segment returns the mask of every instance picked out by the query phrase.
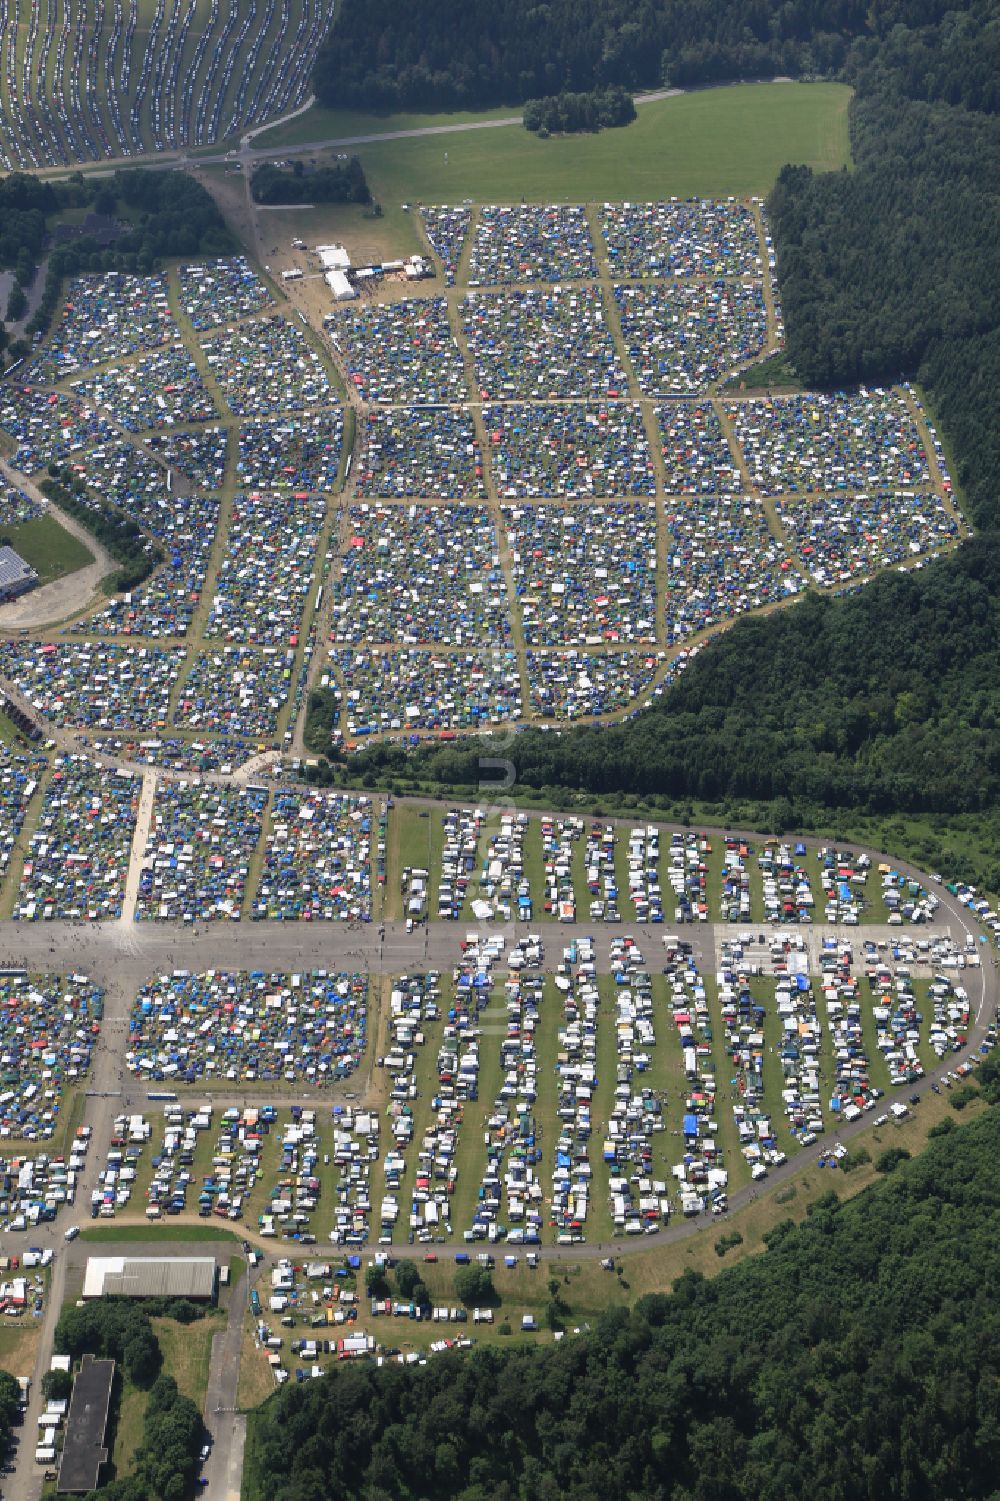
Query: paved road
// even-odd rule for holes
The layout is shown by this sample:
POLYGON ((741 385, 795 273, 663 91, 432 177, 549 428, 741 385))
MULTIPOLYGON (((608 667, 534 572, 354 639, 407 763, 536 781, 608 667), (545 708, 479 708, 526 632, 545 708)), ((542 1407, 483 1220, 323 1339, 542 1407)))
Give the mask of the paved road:
POLYGON ((246 1419, 236 1409, 244 1317, 248 1299, 248 1279, 245 1273, 232 1290, 226 1329, 215 1335, 212 1346, 211 1361, 204 1413, 205 1426, 212 1438, 212 1451, 202 1470, 209 1483, 207 1494, 209 1501, 239 1501, 246 1419))

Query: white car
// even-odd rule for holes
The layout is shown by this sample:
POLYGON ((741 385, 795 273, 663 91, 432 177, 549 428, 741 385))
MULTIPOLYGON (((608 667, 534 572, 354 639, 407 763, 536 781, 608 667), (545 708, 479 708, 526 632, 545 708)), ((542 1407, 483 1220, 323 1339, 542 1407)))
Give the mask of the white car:
POLYGON ((71 1226, 65 1231, 64 1238, 67 1242, 74 1240, 80 1233, 80 1226, 71 1226))

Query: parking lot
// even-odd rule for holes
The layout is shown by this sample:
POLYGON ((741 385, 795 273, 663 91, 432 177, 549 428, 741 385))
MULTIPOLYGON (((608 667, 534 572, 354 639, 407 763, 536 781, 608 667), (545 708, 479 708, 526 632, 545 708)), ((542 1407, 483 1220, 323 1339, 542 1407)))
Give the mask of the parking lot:
POLYGON ((74 4, 59 12, 15 3, 9 15, 10 45, 4 47, 3 139, 0 164, 6 170, 49 168, 210 144, 295 108, 304 99, 312 66, 327 29, 328 19, 306 5, 279 6, 275 0, 232 12, 214 4, 191 35, 195 11, 174 14, 160 3, 138 24, 138 12, 115 7, 89 14, 74 4))

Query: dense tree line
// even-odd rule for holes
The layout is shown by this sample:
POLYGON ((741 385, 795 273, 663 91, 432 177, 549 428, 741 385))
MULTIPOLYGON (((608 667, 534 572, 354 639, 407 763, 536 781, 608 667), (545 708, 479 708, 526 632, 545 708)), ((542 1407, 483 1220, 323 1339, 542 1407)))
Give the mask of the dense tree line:
MULTIPOLYGON (((949 383, 950 357, 961 346, 966 374, 972 374, 996 336, 996 290, 1000 280, 1000 251, 995 230, 1000 202, 1000 117, 920 102, 897 103, 881 95, 858 98, 852 116, 856 171, 818 175, 803 167, 785 167, 769 200, 787 328, 789 358, 807 383, 825 387, 861 381, 886 381, 919 374, 933 389, 949 383)), ((999 511, 975 516, 979 524, 995 524, 999 511)))
POLYGON ((330 738, 338 712, 338 702, 334 691, 328 688, 319 688, 312 691, 309 697, 303 739, 306 749, 318 756, 322 756, 330 744, 330 738))
MULTIPOLYGON (((1000 806, 1000 555, 991 536, 973 542, 925 572, 885 574, 849 597, 811 597, 782 613, 740 621, 700 655, 656 706, 617 726, 576 730, 564 735, 527 731, 504 750, 516 766, 517 786, 546 789, 557 802, 561 792, 582 789, 599 797, 621 791, 719 803, 738 798, 770 803, 784 828, 809 827, 846 809, 868 814, 988 812, 1000 806)), ((410 757, 400 748, 374 744, 351 761, 363 782, 413 772, 448 785, 476 786, 482 742, 457 742, 410 757)), ((990 874, 1000 886, 1000 859, 990 874)))
POLYGON ((134 1456, 132 1474, 89 1493, 87 1501, 182 1501, 190 1495, 197 1475, 203 1426, 200 1413, 192 1400, 180 1394, 173 1377, 160 1375, 150 1389, 145 1414, 142 1441, 134 1456))
POLYGON ((25 261, 32 266, 41 251, 46 231, 46 216, 55 207, 55 194, 52 187, 27 174, 13 173, 0 181, 0 267, 19 269, 25 261))
POLYGON ((284 170, 273 163, 263 163, 254 171, 251 181, 252 194, 256 202, 269 205, 335 202, 364 204, 370 202, 371 195, 360 160, 355 155, 347 161, 306 173, 302 162, 297 159, 291 170, 284 170))
POLYGON ((79 1361, 85 1353, 115 1360, 120 1375, 135 1387, 148 1391, 143 1437, 133 1459, 133 1472, 125 1479, 114 1481, 88 1494, 92 1501, 181 1501, 190 1494, 197 1472, 203 1427, 199 1410, 191 1400, 179 1393, 173 1377, 161 1373, 162 1356, 150 1317, 167 1316, 187 1324, 203 1317, 206 1309, 185 1299, 158 1298, 136 1301, 112 1297, 63 1307, 54 1335, 54 1349, 79 1361))
MULTIPOLYGON (((890 38, 895 28, 935 26, 953 7, 945 0, 829 0, 678 0, 668 6, 647 0, 439 0, 407 9, 391 0, 346 0, 317 61, 313 84, 320 102, 336 107, 397 108, 479 107, 619 83, 630 90, 668 84, 687 85, 744 77, 833 74, 844 67, 856 38, 890 38)), ((965 38, 948 32, 949 57, 923 57, 912 65, 927 98, 959 76, 965 38)), ((977 57, 975 75, 984 91, 991 87, 989 57, 977 57)), ((992 11, 988 0, 976 0, 975 6, 959 7, 985 20, 992 11)), ((970 94, 982 108, 977 84, 970 94)))
POLYGON ((596 132, 603 128, 625 126, 637 118, 634 100, 628 90, 621 86, 610 85, 606 87, 578 93, 566 92, 540 99, 527 100, 524 107, 523 122, 528 131, 548 134, 559 133, 596 132))
POLYGON ((244 1487, 246 1501, 407 1500, 430 1496, 469 1501, 586 1501, 601 1497, 643 1497, 645 1501, 802 1501, 950 1501, 994 1497, 1000 1448, 1000 1313, 994 1293, 996 1236, 1000 1229, 994 1162, 1000 1146, 1000 1111, 989 1110, 969 1125, 941 1136, 914 1162, 900 1161, 886 1181, 841 1205, 833 1191, 812 1206, 803 1223, 782 1222, 767 1235, 768 1250, 706 1280, 689 1270, 674 1285, 674 1294, 643 1297, 633 1311, 609 1310, 592 1334, 534 1348, 499 1346, 432 1360, 424 1367, 354 1365, 277 1393, 250 1420, 244 1487))
POLYGON ((57 1353, 70 1355, 77 1362, 86 1353, 115 1360, 127 1380, 137 1387, 149 1389, 160 1373, 161 1355, 148 1312, 141 1304, 128 1299, 107 1298, 78 1304, 66 1304, 59 1317, 54 1336, 54 1346, 57 1353))
POLYGON ((20 1390, 13 1375, 4 1370, 0 1370, 0 1461, 6 1460, 12 1451, 14 1440, 13 1429, 19 1420, 20 1390))

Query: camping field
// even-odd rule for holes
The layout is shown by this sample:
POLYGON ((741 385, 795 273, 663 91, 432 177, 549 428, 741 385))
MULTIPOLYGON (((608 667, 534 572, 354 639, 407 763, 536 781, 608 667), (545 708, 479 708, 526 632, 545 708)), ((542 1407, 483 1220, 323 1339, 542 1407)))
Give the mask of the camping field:
MULTIPOLYGON (((642 104, 635 122, 626 129, 540 140, 517 125, 366 143, 357 147, 376 198, 391 204, 403 201, 458 202, 468 196, 477 201, 597 201, 607 199, 661 199, 669 196, 766 194, 784 162, 803 162, 818 170, 834 170, 850 162, 847 109, 851 91, 841 84, 751 84, 692 93, 642 104)), ((295 121, 261 137, 260 145, 275 146, 445 124, 449 117, 373 116, 312 110, 295 121)), ((492 111, 480 117, 456 116, 453 123, 463 124, 518 112, 492 111)))

